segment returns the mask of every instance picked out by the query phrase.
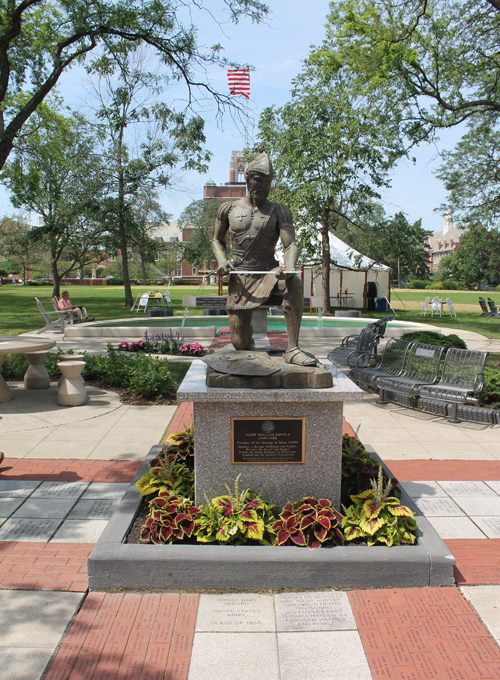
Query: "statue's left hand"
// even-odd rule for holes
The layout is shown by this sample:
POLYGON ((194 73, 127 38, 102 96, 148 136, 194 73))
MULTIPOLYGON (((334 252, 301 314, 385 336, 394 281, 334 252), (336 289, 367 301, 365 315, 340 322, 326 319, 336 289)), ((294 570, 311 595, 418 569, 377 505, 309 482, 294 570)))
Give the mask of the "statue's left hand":
POLYGON ((272 270, 276 275, 277 280, 285 280, 294 275, 290 273, 285 273, 282 267, 277 267, 272 270))

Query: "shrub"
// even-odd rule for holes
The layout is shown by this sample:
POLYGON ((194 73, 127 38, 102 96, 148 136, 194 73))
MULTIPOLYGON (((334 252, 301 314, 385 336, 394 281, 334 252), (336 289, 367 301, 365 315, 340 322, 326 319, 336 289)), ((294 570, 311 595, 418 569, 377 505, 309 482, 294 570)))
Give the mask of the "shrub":
POLYGON ((460 349, 467 349, 467 345, 460 337, 455 334, 445 335, 437 332, 429 331, 413 331, 402 335, 401 339, 406 341, 417 342, 424 344, 443 346, 448 348, 452 347, 460 349))
POLYGON ((419 289, 424 289, 429 285, 429 281, 423 280, 413 279, 415 280, 411 280, 408 284, 408 288, 419 289))
POLYGON ((111 278, 107 279, 107 285, 123 285, 123 279, 121 278, 113 277, 109 277, 111 278))
POLYGON ((443 290, 443 286, 441 282, 437 283, 432 283, 428 285, 425 286, 425 289, 428 290, 443 290))
POLYGON ((161 491, 158 497, 149 502, 149 513, 144 524, 141 529, 140 542, 159 544, 164 543, 171 543, 175 541, 182 541, 185 537, 190 538, 195 528, 195 516, 199 513, 199 509, 195 507, 190 499, 177 496, 167 491, 161 491))
POLYGON ((227 485, 228 494, 214 498, 201 507, 195 522, 195 532, 197 541, 204 543, 216 543, 238 545, 244 544, 251 539, 263 545, 273 545, 275 538, 271 525, 275 520, 271 510, 276 506, 263 500, 260 495, 249 489, 240 492, 239 485, 240 473, 235 480, 235 489, 233 494, 227 485))
POLYGON ((370 489, 359 494, 350 496, 355 503, 348 508, 342 522, 345 539, 349 541, 357 539, 365 539, 370 546, 381 542, 388 546, 414 543, 416 539, 415 533, 417 526, 413 513, 407 506, 401 506, 399 499, 390 495, 392 487, 390 480, 384 488, 382 469, 380 469, 377 481, 372 480, 370 489))
MULTIPOLYGON (((342 441, 341 503, 346 506, 350 504, 350 499, 351 495, 365 491, 371 488, 371 482, 377 479, 381 469, 385 485, 389 482, 389 477, 380 463, 369 454, 366 450, 358 438, 344 434, 342 441)), ((392 478, 390 480, 394 493, 399 497, 398 479, 392 478)))
POLYGON ((484 386, 479 398, 481 402, 493 408, 500 408, 500 361, 498 368, 491 366, 485 365, 484 372, 484 386))
POLYGON ((186 498, 193 499, 194 493, 194 475, 187 465, 174 454, 170 454, 165 456, 155 458, 150 465, 149 471, 140 478, 136 483, 136 487, 139 491, 141 497, 153 494, 158 494, 166 492, 186 498))
POLYGON ((327 544, 343 545, 343 536, 341 530, 342 515, 334 509, 329 501, 325 499, 317 499, 309 497, 305 497, 298 501, 286 504, 277 521, 272 524, 272 529, 276 534, 276 545, 289 545, 306 546, 310 549, 315 549, 327 544))

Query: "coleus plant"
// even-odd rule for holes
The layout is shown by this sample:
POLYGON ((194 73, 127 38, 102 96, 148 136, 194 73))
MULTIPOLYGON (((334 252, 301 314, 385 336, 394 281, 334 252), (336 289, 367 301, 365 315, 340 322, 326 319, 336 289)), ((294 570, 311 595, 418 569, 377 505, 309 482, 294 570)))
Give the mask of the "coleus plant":
POLYGON ((194 430, 191 422, 191 425, 183 431, 174 433, 168 436, 162 451, 158 456, 151 461, 150 466, 153 467, 158 460, 164 459, 171 455, 177 455, 192 471, 194 468, 194 430))
POLYGON ((305 497, 293 503, 286 504, 277 521, 272 524, 272 529, 276 534, 276 545, 289 545, 306 546, 311 549, 318 548, 327 543, 339 545, 343 545, 343 535, 340 529, 343 516, 333 508, 330 501, 326 499, 317 499, 309 497, 305 497))
POLYGON ((351 496, 353 503, 347 510, 342 522, 345 539, 349 541, 357 539, 364 539, 369 546, 378 543, 382 543, 388 546, 406 544, 412 544, 416 541, 415 531, 417 527, 413 512, 407 507, 401 505, 399 499, 390 495, 392 488, 392 481, 388 481, 384 489, 384 480, 382 468, 380 468, 377 481, 371 480, 371 488, 358 494, 351 496))
POLYGON ((274 534, 270 528, 270 524, 275 520, 271 510, 276 506, 263 500, 260 495, 249 489, 239 490, 239 484, 241 474, 236 477, 234 494, 226 484, 228 494, 213 498, 200 508, 200 512, 196 519, 195 530, 197 541, 204 543, 216 543, 239 545, 252 540, 264 545, 272 545, 274 541, 274 534))
POLYGON ((185 537, 190 538, 193 534, 195 526, 195 517, 199 513, 199 509, 195 507, 190 499, 177 496, 165 490, 159 492, 159 496, 149 502, 149 513, 144 524, 141 529, 140 542, 159 544, 164 543, 171 543, 175 541, 182 541, 185 537))
MULTIPOLYGON (((371 488, 371 482, 377 479, 381 469, 385 485, 389 482, 389 477, 380 463, 370 455, 357 437, 344 434, 342 440, 342 481, 341 500, 343 505, 348 505, 351 494, 354 494, 365 491, 371 488)), ((399 481, 395 478, 390 479, 393 495, 400 498, 400 491, 397 485, 399 481)))
POLYGON ((158 494, 162 492, 167 492, 175 494, 182 497, 192 498, 194 491, 194 476, 192 470, 175 454, 171 454, 164 458, 160 456, 156 457, 150 464, 150 469, 136 482, 136 486, 139 491, 141 497, 153 494, 158 494))

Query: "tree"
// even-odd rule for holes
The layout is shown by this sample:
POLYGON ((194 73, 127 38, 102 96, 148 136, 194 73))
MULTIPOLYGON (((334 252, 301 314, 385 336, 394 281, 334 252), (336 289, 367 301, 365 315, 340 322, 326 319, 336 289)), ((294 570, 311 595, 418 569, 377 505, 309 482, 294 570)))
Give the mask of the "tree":
POLYGON ((11 201, 15 207, 41 214, 43 218, 43 226, 33 228, 29 235, 42 251, 48 250, 50 258, 54 283, 53 294, 60 295, 60 279, 77 267, 92 262, 99 262, 103 257, 105 235, 92 217, 105 183, 106 173, 100 158, 96 153, 96 137, 79 114, 65 115, 57 111, 61 102, 55 99, 42 105, 26 126, 27 133, 17 144, 13 160, 4 167, 2 178, 11 193, 11 201))
POLYGON ((426 245, 426 238, 433 233, 423 229, 421 218, 411 224, 404 213, 399 212, 393 217, 386 216, 383 210, 379 210, 373 223, 362 228, 351 226, 343 229, 339 235, 350 245, 377 262, 381 262, 390 267, 398 280, 398 285, 401 285, 402 276, 412 275, 423 278, 427 277, 429 273, 428 259, 429 255, 426 245))
POLYGON ((175 249, 179 255, 179 259, 184 260, 190 265, 199 269, 208 268, 215 259, 212 249, 212 240, 215 221, 220 204, 216 199, 203 199, 191 202, 180 215, 178 222, 178 228, 191 231, 186 241, 176 243, 175 249))
MULTIPOLYGON (((2 2, 0 30, 0 169, 3 167, 24 125, 57 83, 62 73, 74 64, 79 64, 92 52, 103 48, 107 50, 122 44, 146 44, 154 51, 172 81, 181 81, 187 86, 187 106, 192 105, 198 90, 210 96, 222 107, 232 101, 230 96, 221 95, 197 74, 208 64, 227 64, 220 54, 220 44, 206 50, 198 44, 196 26, 198 12, 214 16, 213 6, 206 8, 204 0, 130 0, 125 3, 120 0, 55 0, 49 3, 45 0, 22 0, 22 2, 2 2)), ((258 0, 221 0, 218 5, 235 22, 245 15, 258 22, 267 14, 268 8, 258 0)))
POLYGON ((444 214, 452 214, 458 225, 479 223, 488 228, 498 223, 500 215, 500 176, 498 170, 500 163, 500 131, 494 127, 491 117, 480 116, 470 123, 469 130, 462 138, 453 151, 443 153, 443 162, 436 175, 443 182, 448 194, 447 201, 438 209, 444 214))
POLYGON ((171 185, 175 169, 179 166, 183 169, 195 169, 205 173, 211 154, 204 150, 204 121, 198 116, 189 117, 184 112, 178 113, 162 102, 158 100, 164 80, 154 71, 148 71, 146 57, 142 51, 128 48, 122 45, 120 49, 107 53, 93 64, 91 71, 99 78, 94 82, 93 91, 98 103, 97 116, 102 131, 106 138, 105 154, 110 175, 107 191, 112 200, 107 201, 105 221, 108 229, 115 234, 117 246, 121 250, 125 299, 125 307, 133 304, 128 263, 128 248, 134 228, 133 206, 139 193, 149 193, 159 186, 167 187, 171 185), (136 144, 129 128, 140 138, 136 144))
POLYGON ((390 99, 405 112, 406 132, 412 140, 418 142, 432 135, 437 128, 456 125, 479 113, 490 113, 496 116, 500 113, 498 38, 500 27, 500 3, 495 0, 364 0, 354 3, 350 0, 339 0, 332 3, 327 28, 327 41, 315 54, 325 69, 336 69, 341 64, 346 65, 366 88, 390 99))
POLYGON ((138 193, 132 208, 132 216, 133 222, 130 234, 130 240, 135 250, 139 255, 141 267, 141 272, 144 285, 147 285, 146 264, 153 265, 157 257, 158 253, 164 251, 163 241, 156 240, 153 235, 160 223, 168 223, 170 217, 162 208, 158 200, 158 192, 150 191, 138 193))
POLYGON ((359 225, 370 219, 374 200, 380 198, 379 189, 389 186, 388 171, 405 152, 399 136, 398 119, 369 94, 364 94, 358 90, 352 74, 348 70, 338 69, 328 75, 311 59, 306 63, 302 72, 295 80, 291 101, 280 109, 268 108, 262 113, 259 124, 259 138, 273 158, 278 189, 273 196, 290 207, 301 232, 300 238, 309 258, 321 261, 323 286, 323 308, 325 313, 330 313, 330 254, 328 233, 337 229, 341 221, 351 225, 359 225), (321 238, 321 257, 314 250, 317 229, 321 238))
POLYGON ((489 230, 478 224, 474 225, 471 224, 462 236, 460 247, 454 252, 447 256, 442 258, 439 269, 443 274, 445 278, 450 276, 462 282, 469 287, 479 284, 484 284, 496 286, 500 283, 500 231, 496 228, 489 230))
POLYGON ((8 259, 1 262, 2 269, 10 269, 10 273, 17 273, 22 272, 23 280, 27 280, 27 272, 33 268, 40 260, 39 249, 30 236, 30 231, 24 220, 20 216, 10 218, 6 216, 0 225, 0 244, 2 254, 8 259))

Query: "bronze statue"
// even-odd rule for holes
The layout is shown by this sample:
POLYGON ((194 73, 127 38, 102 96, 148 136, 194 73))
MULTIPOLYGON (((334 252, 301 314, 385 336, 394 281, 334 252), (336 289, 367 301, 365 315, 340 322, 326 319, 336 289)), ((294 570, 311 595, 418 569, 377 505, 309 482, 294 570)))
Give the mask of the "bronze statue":
POLYGON ((268 201, 273 175, 272 164, 265 151, 261 151, 248 166, 245 175, 248 191, 246 198, 222 203, 216 219, 212 247, 218 263, 218 274, 229 276, 227 305, 232 344, 236 350, 250 350, 254 348, 252 322, 252 310, 280 295, 288 334, 288 346, 284 358, 286 363, 312 367, 317 363, 314 356, 301 350, 298 345, 300 326, 303 310, 303 287, 301 278, 295 272, 298 253, 291 211, 287 206, 268 201), (279 239, 284 247, 284 268, 280 267, 275 257, 275 249, 279 239), (225 242, 229 231, 233 262, 228 262, 225 242))

